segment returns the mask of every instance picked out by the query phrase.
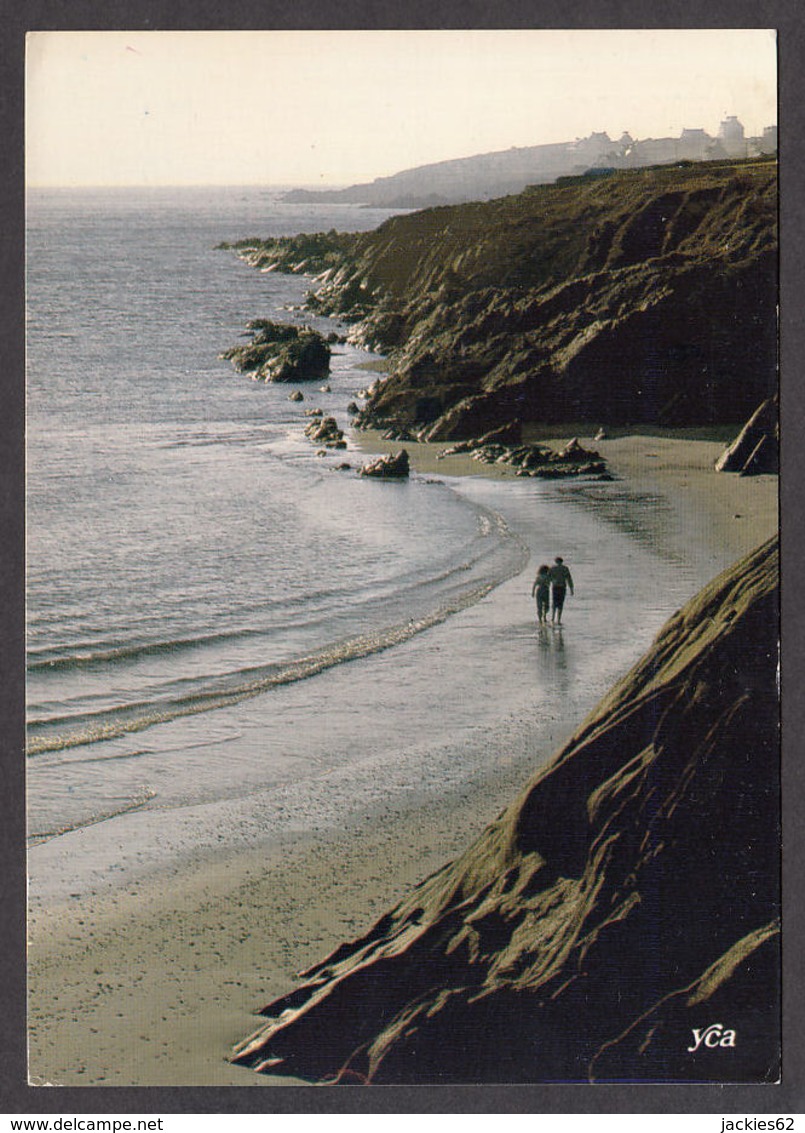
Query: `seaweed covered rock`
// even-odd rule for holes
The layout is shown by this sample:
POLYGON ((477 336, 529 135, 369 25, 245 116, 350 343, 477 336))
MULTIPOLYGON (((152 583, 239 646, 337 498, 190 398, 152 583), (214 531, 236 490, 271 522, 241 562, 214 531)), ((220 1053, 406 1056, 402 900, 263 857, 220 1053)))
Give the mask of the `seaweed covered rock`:
POLYGON ((232 361, 238 371, 250 373, 257 379, 269 382, 288 382, 320 380, 329 373, 330 359, 330 348, 321 334, 307 326, 302 328, 261 319, 248 323, 251 340, 248 344, 231 348, 224 352, 220 357, 232 361))
POLYGON ((776 680, 779 551, 775 538, 722 574, 669 620, 644 658, 619 682, 513 804, 458 858, 424 881, 359 939, 344 945, 303 974, 304 984, 262 1009, 267 1021, 234 1053, 234 1061, 261 1072, 287 1074, 315 1081, 390 1083, 594 1081, 775 1081, 779 1073, 779 708, 776 680))

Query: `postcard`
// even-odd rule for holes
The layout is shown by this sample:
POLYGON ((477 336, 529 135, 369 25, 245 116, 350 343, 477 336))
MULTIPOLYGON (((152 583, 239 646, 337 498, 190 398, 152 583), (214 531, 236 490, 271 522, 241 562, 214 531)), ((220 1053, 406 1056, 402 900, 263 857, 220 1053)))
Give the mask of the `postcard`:
POLYGON ((774 29, 83 31, 30 30, 26 47, 28 1076, 32 1086, 153 1086, 775 1084, 781 1081, 777 35, 774 29))

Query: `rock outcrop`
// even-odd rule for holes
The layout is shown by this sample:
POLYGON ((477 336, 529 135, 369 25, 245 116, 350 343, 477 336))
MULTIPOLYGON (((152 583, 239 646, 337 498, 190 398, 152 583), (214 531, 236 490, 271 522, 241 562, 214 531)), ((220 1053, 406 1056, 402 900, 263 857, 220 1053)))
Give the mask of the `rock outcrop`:
POLYGON ((775 474, 779 472, 779 400, 777 396, 764 402, 755 412, 735 440, 728 447, 716 463, 715 470, 721 472, 737 472, 743 475, 753 475, 765 473, 775 474))
POLYGON ((310 421, 304 430, 306 435, 315 443, 323 444, 328 448, 335 448, 339 449, 347 447, 343 432, 339 427, 335 418, 330 416, 324 417, 317 413, 310 421))
POLYGON ((255 379, 270 382, 288 382, 320 380, 329 373, 330 359, 330 348, 321 334, 310 328, 276 323, 259 318, 247 324, 252 339, 247 345, 232 347, 220 356, 224 359, 231 360, 238 371, 251 373, 255 379))
MULTIPOLYGON (((316 311, 352 322, 351 340, 389 355, 390 375, 378 383, 356 421, 358 425, 409 430, 423 439, 445 442, 478 437, 495 429, 528 423, 686 426, 742 422, 777 389, 777 173, 774 159, 627 170, 528 189, 519 195, 488 202, 441 207, 392 218, 370 233, 333 237, 329 258, 310 301, 316 311)), ((263 254, 258 243, 240 250, 255 262, 263 254)), ((277 240, 267 253, 278 263, 277 240)))
POLYGON ((265 1024, 238 1047, 233 1060, 254 1069, 318 1081, 388 1083, 598 1081, 774 1081, 779 1073, 779 708, 776 681, 778 618, 778 549, 774 539, 712 582, 668 622, 646 655, 600 704, 553 760, 467 851, 416 888, 367 932, 303 974, 303 986, 264 1008, 265 1024))
POLYGON ((471 454, 472 459, 487 464, 505 464, 517 469, 517 476, 555 479, 571 477, 585 477, 603 480, 613 480, 607 468, 606 463, 598 452, 584 449, 576 437, 558 451, 536 444, 509 444, 495 438, 513 435, 511 429, 500 429, 477 440, 461 441, 437 453, 437 459, 459 454, 471 454))
POLYGON ((360 476, 384 479, 402 479, 409 476, 409 457, 407 451, 403 449, 399 453, 384 455, 362 466, 360 476))
POLYGON ((330 229, 328 233, 303 233, 295 236, 263 239, 257 237, 245 238, 233 243, 224 242, 218 245, 219 250, 233 250, 251 265, 263 271, 275 271, 316 275, 333 267, 342 266, 344 254, 348 254, 353 244, 353 237, 349 234, 342 234, 330 229))

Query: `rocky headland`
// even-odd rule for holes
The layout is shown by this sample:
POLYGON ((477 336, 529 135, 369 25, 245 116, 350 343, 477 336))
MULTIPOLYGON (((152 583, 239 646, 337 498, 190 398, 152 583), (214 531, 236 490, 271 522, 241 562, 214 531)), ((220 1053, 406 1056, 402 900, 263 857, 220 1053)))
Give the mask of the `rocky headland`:
POLYGON ((605 132, 595 132, 572 141, 521 147, 436 162, 340 189, 323 190, 294 189, 284 195, 283 200, 292 203, 355 203, 377 207, 400 208, 423 208, 433 205, 483 200, 521 192, 527 185, 553 182, 563 176, 667 164, 775 154, 777 149, 777 127, 768 127, 761 136, 747 138, 741 123, 733 116, 722 121, 718 137, 712 137, 702 129, 684 129, 679 137, 634 139, 627 131, 615 140, 605 132))
POLYGON ((490 202, 441 207, 391 218, 374 231, 352 235, 331 233, 280 240, 242 242, 238 254, 258 265, 319 274, 308 302, 315 311, 350 321, 352 341, 388 355, 389 374, 375 384, 355 424, 407 432, 435 442, 470 440, 504 427, 519 444, 533 427, 582 423, 677 427, 744 422, 776 389, 777 162, 769 158, 641 169, 569 178, 490 202))
POLYGON ((518 477, 529 477, 549 479, 583 476, 600 480, 612 478, 600 453, 583 447, 576 437, 558 450, 542 444, 530 444, 524 445, 511 442, 510 431, 503 428, 474 441, 461 441, 436 453, 438 460, 468 452, 473 460, 489 465, 493 464, 510 466, 518 477))
POLYGON ((363 934, 305 972, 303 986, 263 1008, 268 1021, 236 1050, 235 1061, 262 1072, 337 1083, 580 1081, 776 1080, 779 1069, 779 708, 776 683, 778 615, 778 550, 774 538, 714 580, 666 624, 648 653, 605 698, 550 763, 465 853, 423 882, 363 934))

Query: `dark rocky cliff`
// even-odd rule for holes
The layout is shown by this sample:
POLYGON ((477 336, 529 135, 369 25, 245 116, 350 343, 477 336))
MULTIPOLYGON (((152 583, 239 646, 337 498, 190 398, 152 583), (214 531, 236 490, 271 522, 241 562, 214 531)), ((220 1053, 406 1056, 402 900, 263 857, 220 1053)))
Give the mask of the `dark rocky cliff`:
POLYGON ((321 271, 314 308, 353 321, 353 339, 390 355, 390 375, 378 386, 356 423, 411 430, 430 440, 467 439, 508 424, 593 422, 609 425, 643 424, 679 426, 742 422, 776 390, 777 163, 770 159, 644 169, 573 178, 491 202, 442 207, 393 218, 374 231, 351 237, 299 237, 292 241, 248 242, 242 253, 260 264, 275 263, 279 270, 321 271))
POLYGON ((552 762, 458 860, 440 869, 362 936, 305 973, 304 986, 265 1008, 266 1025, 239 1047, 235 1060, 258 1070, 324 1081, 393 1083, 611 1080, 773 1081, 779 1071, 779 789, 776 660, 778 624, 778 551, 774 539, 715 580, 668 622, 649 652, 597 707, 552 762))

